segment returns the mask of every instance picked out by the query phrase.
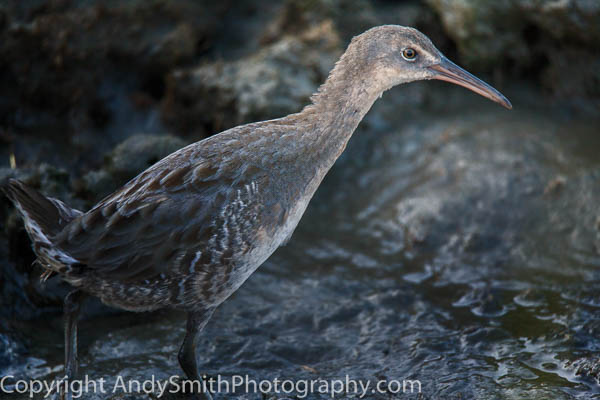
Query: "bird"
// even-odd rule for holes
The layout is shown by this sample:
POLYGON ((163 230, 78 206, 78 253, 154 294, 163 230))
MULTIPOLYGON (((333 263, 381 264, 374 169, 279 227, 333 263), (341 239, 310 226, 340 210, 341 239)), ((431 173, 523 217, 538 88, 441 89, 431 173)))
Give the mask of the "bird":
MULTIPOLYGON (((308 105, 298 112, 281 118, 237 126, 182 148, 157 162, 85 212, 73 209, 58 199, 47 197, 18 180, 11 179, 3 189, 21 215, 38 261, 47 273, 58 274, 74 288, 64 299, 65 375, 71 379, 77 372, 77 322, 83 299, 94 295, 107 305, 130 311, 148 311, 166 308, 184 310, 187 314, 186 333, 178 353, 178 361, 187 378, 196 382, 202 381, 196 357, 198 338, 216 308, 235 292, 274 251, 288 241, 324 177, 344 150, 355 129, 377 99, 394 86, 420 80, 441 80, 462 86, 509 109, 513 106, 503 94, 447 59, 424 34, 413 28, 396 25, 383 25, 372 28, 353 38, 325 81, 311 97, 308 105)), ((198 391, 197 398, 211 399, 210 392, 198 391)))

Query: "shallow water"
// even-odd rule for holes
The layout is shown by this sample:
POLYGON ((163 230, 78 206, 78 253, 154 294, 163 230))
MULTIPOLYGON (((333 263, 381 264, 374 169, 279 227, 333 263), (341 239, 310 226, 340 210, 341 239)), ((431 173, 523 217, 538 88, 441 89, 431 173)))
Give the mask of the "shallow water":
MULTIPOLYGON (((322 186, 289 244, 277 251, 245 285, 217 310, 201 341, 198 357, 207 375, 248 375, 255 379, 355 379, 420 380, 422 394, 368 394, 367 398, 470 399, 600 399, 600 202, 600 121, 574 109, 544 104, 525 92, 508 93, 516 108, 511 113, 472 95, 436 85, 444 100, 432 100, 425 111, 407 111, 406 94, 420 93, 422 85, 408 91, 394 90, 377 103, 322 186)), ((80 324, 81 371, 94 379, 105 378, 110 390, 119 374, 127 379, 166 378, 180 373, 175 356, 184 332, 184 315, 161 311, 153 314, 117 313, 88 318, 80 324)), ((0 373, 48 379, 62 372, 62 335, 59 315, 53 319, 23 323, 29 354, 15 347, 12 363, 0 369, 0 373)), ((117 394, 91 395, 85 398, 126 398, 117 394)), ((237 395, 218 398, 264 398, 259 394, 237 395)), ((271 392, 266 398, 294 398, 271 392)), ((325 394, 310 394, 308 398, 330 398, 325 394)), ((354 398, 358 395, 346 394, 339 397, 354 398)))

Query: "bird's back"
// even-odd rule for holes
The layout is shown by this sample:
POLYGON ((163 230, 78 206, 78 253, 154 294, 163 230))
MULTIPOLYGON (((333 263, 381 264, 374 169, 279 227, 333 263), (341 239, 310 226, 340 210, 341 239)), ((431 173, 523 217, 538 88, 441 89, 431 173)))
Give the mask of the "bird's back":
POLYGON ((311 196, 302 196, 311 174, 294 173, 296 156, 281 147, 290 140, 283 137, 297 128, 276 120, 242 126, 188 146, 168 156, 137 176, 84 214, 76 214, 48 238, 55 253, 67 255, 59 260, 42 260, 48 263, 63 265, 56 269, 70 283, 100 297, 105 303, 131 310, 148 310, 167 306, 191 309, 219 304, 238 288, 245 280, 293 232, 311 196), (279 147, 281 154, 267 153, 273 147, 279 147), (273 169, 277 157, 281 158, 278 169, 273 169), (286 182, 291 173, 296 182, 286 182))

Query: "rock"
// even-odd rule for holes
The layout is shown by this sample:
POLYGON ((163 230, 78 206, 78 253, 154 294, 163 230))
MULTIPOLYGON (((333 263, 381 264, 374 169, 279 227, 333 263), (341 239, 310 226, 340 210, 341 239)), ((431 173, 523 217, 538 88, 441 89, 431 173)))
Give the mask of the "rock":
MULTIPOLYGON (((62 1, 24 2, 9 0, 0 7, 0 128, 16 134, 15 145, 17 153, 21 147, 30 147, 29 137, 46 139, 46 133, 62 137, 61 149, 72 147, 79 152, 89 150, 80 146, 82 136, 93 134, 95 138, 93 150, 108 148, 115 142, 132 134, 131 129, 124 129, 124 121, 130 121, 145 115, 148 107, 141 110, 135 99, 145 98, 146 103, 156 101, 164 94, 164 79, 170 69, 184 64, 206 52, 222 27, 218 22, 229 6, 210 2, 175 1, 171 2, 157 1, 151 2, 135 0, 108 3, 96 0, 81 2, 62 1)), ((23 163, 52 162, 32 152, 17 154, 23 163)), ((75 166, 66 163, 62 165, 70 169, 75 166)), ((45 153, 58 153, 53 148, 45 153)), ((52 140, 49 145, 56 145, 57 140, 52 140)), ((91 163, 88 156, 83 162, 91 163)))
POLYGON ((177 137, 166 135, 137 134, 129 138, 117 146, 106 158, 106 166, 102 169, 88 172, 83 178, 83 185, 79 190, 84 190, 97 200, 107 195, 138 174, 169 154, 185 146, 187 142, 177 137))
POLYGON ((341 51, 338 35, 330 22, 325 22, 297 36, 286 36, 264 48, 256 54, 230 63, 224 62, 209 63, 196 68, 180 70, 173 73, 168 80, 166 101, 163 105, 163 116, 166 122, 181 132, 192 132, 207 135, 247 122, 280 117, 300 110, 327 75, 341 51))
POLYGON ((430 0, 426 2, 439 13, 446 32, 456 43, 463 62, 474 69, 501 70, 516 73, 534 75, 548 87, 561 94, 582 94, 600 96, 600 61, 597 54, 600 49, 600 3, 582 0, 568 0, 546 1, 539 0, 493 1, 462 0, 458 1, 442 0, 430 0))
POLYGON ((98 85, 110 74, 132 69, 143 76, 187 60, 194 55, 196 43, 211 34, 214 27, 202 6, 181 2, 166 3, 128 2, 119 6, 106 7, 98 1, 82 8, 70 8, 60 11, 50 10, 34 17, 29 25, 17 20, 2 36, 0 51, 2 58, 11 60, 3 76, 3 82, 17 84, 19 92, 28 98, 32 96, 38 97, 37 105, 43 106, 44 111, 60 111, 93 100, 98 85))
POLYGON ((277 16, 266 28, 261 37, 262 43, 272 43, 282 36, 288 34, 296 35, 325 21, 332 21, 335 29, 343 42, 349 42, 352 37, 374 26, 385 24, 397 24, 418 27, 428 27, 424 29, 429 36, 435 29, 436 24, 430 22, 434 13, 430 8, 419 2, 400 2, 356 0, 287 0, 277 16))
POLYGON ((275 42, 284 35, 300 35, 309 28, 320 24, 326 21, 332 21, 335 29, 344 41, 349 41, 352 37, 377 24, 377 18, 371 2, 364 0, 316 0, 287 0, 277 16, 266 28, 261 37, 261 42, 265 44, 275 42))
POLYGON ((438 41, 442 49, 448 48, 447 41, 441 32, 432 11, 421 4, 379 4, 377 9, 371 2, 361 1, 355 2, 346 0, 322 1, 288 0, 276 16, 265 28, 260 37, 263 48, 243 58, 230 62, 222 61, 205 64, 195 68, 180 69, 171 74, 167 82, 167 94, 162 106, 162 118, 168 125, 181 134, 207 136, 244 123, 279 117, 299 111, 308 103, 310 96, 326 78, 346 44, 352 37, 373 26, 389 23, 397 23, 419 27, 427 26, 426 31, 438 41))
POLYGON ((104 169, 101 169, 90 171, 82 177, 82 179, 76 181, 75 189, 79 193, 89 198, 100 199, 114 191, 118 186, 118 184, 110 173, 104 169))
POLYGON ((186 145, 186 142, 179 138, 168 135, 153 135, 139 134, 131 137, 117 146, 109 156, 109 162, 108 169, 112 175, 128 179, 149 167, 167 155, 186 145))

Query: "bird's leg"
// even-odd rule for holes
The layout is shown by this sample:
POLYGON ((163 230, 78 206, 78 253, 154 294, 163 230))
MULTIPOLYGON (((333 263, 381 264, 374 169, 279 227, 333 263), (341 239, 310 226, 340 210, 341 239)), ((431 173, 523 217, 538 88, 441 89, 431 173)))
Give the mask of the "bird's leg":
MULTIPOLYGON (((189 312, 187 317, 186 334, 178 355, 179 364, 189 380, 194 381, 194 386, 198 385, 202 389, 202 379, 198 369, 196 357, 196 350, 199 337, 201 332, 213 314, 214 308, 206 310, 189 312)), ((198 394, 199 399, 204 400, 212 400, 212 397, 208 391, 201 390, 198 394)))
MULTIPOLYGON (((64 327, 65 349, 65 369, 66 383, 68 384, 70 380, 74 378, 77 373, 78 366, 77 347, 77 327, 78 319, 82 303, 86 296, 85 293, 78 289, 71 292, 65 297, 64 304, 64 327)), ((61 385, 61 390, 60 395, 61 399, 71 399, 71 393, 65 393, 65 387, 61 385)))

